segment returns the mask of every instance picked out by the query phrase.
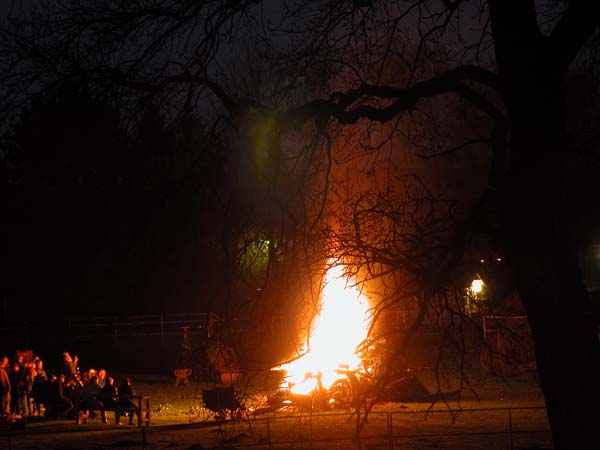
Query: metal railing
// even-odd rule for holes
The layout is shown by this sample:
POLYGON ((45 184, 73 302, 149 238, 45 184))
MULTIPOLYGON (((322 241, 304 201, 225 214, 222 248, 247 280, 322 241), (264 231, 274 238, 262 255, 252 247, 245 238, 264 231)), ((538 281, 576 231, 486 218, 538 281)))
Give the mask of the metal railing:
POLYGON ((544 441, 549 441, 550 431, 546 414, 546 408, 542 406, 531 407, 493 408, 452 410, 445 409, 422 411, 375 411, 370 413, 362 425, 360 433, 356 432, 358 424, 364 417, 348 413, 330 413, 274 417, 251 420, 251 427, 255 435, 262 421, 263 434, 258 436, 261 444, 249 442, 238 446, 255 447, 280 448, 293 444, 302 448, 313 448, 321 444, 336 442, 351 442, 361 449, 367 441, 371 447, 392 449, 396 448, 405 448, 406 441, 424 440, 435 441, 454 441, 458 443, 471 439, 480 440, 485 437, 490 437, 496 447, 489 445, 481 448, 515 449, 515 441, 522 440, 525 435, 529 441, 538 434, 546 435, 544 441), (505 437, 505 445, 498 445, 498 437, 505 437), (282 426, 277 424, 285 422, 294 422, 294 426, 282 426), (395 444, 401 441, 405 443, 399 447, 395 444), (289 434, 291 429, 295 434, 295 438, 289 434))
POLYGON ((189 313, 187 314, 148 315, 113 316, 72 317, 61 319, 32 319, 11 322, 0 328, 0 334, 6 337, 22 338, 28 340, 37 336, 45 336, 49 333, 53 334, 62 333, 63 335, 87 338, 111 336, 164 336, 168 334, 181 334, 181 327, 210 330, 222 321, 217 315, 210 313, 189 313))
MULTIPOLYGON (((552 444, 545 406, 527 406, 523 407, 470 409, 454 410, 442 409, 436 410, 372 411, 358 434, 356 425, 365 417, 346 412, 337 412, 297 414, 278 413, 268 417, 251 417, 241 420, 189 424, 142 427, 139 448, 146 448, 148 440, 164 440, 160 433, 171 433, 176 430, 178 443, 182 445, 187 442, 199 445, 206 449, 221 449, 233 443, 234 447, 270 450, 289 448, 319 450, 347 444, 346 447, 398 450, 402 449, 455 448, 474 448, 490 450, 513 450, 517 448, 542 448, 551 450, 552 444), (214 427, 218 427, 216 435, 214 427)), ((1 437, 10 448, 12 443, 26 444, 28 432, 24 430, 4 433, 1 437)), ((73 424, 73 431, 82 429, 73 424)))

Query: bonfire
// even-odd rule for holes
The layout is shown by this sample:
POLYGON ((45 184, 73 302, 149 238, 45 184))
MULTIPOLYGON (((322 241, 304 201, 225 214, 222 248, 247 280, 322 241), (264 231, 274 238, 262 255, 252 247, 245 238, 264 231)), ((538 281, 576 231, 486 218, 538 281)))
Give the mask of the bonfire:
POLYGON ((288 363, 279 366, 274 369, 284 371, 284 380, 281 387, 282 391, 290 394, 286 401, 291 402, 293 398, 298 402, 301 398, 311 399, 314 407, 315 398, 322 403, 333 405, 338 402, 351 400, 352 381, 366 373, 359 349, 366 340, 370 324, 369 301, 358 289, 350 284, 348 278, 344 276, 343 266, 333 266, 326 272, 321 295, 320 308, 311 325, 310 332, 305 344, 306 351, 299 357, 288 363))

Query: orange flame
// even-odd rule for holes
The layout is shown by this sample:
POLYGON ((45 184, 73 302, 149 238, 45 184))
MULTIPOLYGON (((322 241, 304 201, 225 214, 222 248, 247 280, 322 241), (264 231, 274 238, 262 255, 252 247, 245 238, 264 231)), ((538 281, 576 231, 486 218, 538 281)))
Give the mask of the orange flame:
POLYGON ((289 384, 291 392, 297 394, 308 394, 318 388, 319 377, 323 387, 327 389, 340 377, 339 370, 342 366, 346 370, 357 370, 361 361, 356 349, 367 336, 369 326, 368 309, 368 300, 356 289, 348 286, 344 276, 342 266, 336 266, 329 269, 326 274, 321 303, 321 310, 313 322, 308 351, 301 358, 280 366, 275 369, 286 371, 285 383, 289 384))

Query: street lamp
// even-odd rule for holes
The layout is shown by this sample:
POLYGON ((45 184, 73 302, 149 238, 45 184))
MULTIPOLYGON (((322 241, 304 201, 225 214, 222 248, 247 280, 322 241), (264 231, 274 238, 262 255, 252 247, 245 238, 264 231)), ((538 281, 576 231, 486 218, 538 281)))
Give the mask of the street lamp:
POLYGON ((472 280, 470 285, 467 289, 466 287, 465 306, 466 311, 470 316, 478 311, 478 303, 483 300, 483 295, 485 284, 481 278, 477 278, 472 280))
POLYGON ((474 279, 471 283, 470 289, 471 291, 475 296, 482 292, 484 285, 484 281, 478 278, 479 279, 474 279))

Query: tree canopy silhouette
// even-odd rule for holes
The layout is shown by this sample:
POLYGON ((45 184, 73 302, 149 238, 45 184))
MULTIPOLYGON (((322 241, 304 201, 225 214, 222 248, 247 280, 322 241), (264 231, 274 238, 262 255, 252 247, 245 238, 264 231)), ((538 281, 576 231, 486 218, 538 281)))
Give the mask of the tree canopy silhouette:
POLYGON ((261 117, 269 127, 263 129, 270 137, 291 129, 309 129, 317 139, 328 140, 332 126, 362 131, 372 123, 388 124, 424 147, 426 156, 454 153, 485 141, 492 157, 488 189, 481 195, 486 206, 488 227, 501 243, 527 311, 535 341, 537 362, 556 449, 580 449, 594 441, 600 397, 600 349, 591 299, 585 288, 574 244, 574 223, 584 223, 581 197, 580 173, 596 173, 597 148, 592 141, 578 146, 567 121, 567 77, 571 68, 596 65, 600 3, 594 1, 418 0, 403 2, 375 1, 300 1, 271 6, 257 1, 209 2, 150 0, 130 2, 67 1, 44 3, 2 27, 2 84, 4 117, 33 93, 84 71, 93 79, 96 88, 121 97, 123 105, 135 111, 138 100, 155 99, 177 117, 216 101, 215 117, 226 117, 233 126, 246 116, 261 117), (241 42, 254 44, 256 59, 277 69, 269 73, 277 88, 267 96, 250 98, 229 91, 221 80, 227 62, 240 56, 241 42), (450 133, 427 139, 418 131, 444 122, 435 105, 457 97, 486 116, 485 132, 454 142, 450 133))

